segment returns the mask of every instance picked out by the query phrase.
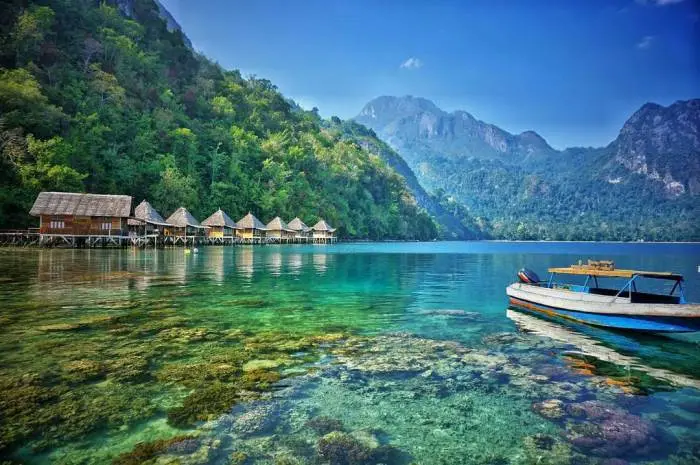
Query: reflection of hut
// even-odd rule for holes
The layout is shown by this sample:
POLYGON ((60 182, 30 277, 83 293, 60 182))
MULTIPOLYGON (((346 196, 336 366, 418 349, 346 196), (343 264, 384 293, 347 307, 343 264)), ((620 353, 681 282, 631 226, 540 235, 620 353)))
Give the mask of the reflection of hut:
POLYGON ((225 241, 232 241, 235 237, 235 230, 238 229, 238 225, 223 211, 219 209, 209 217, 203 221, 201 224, 208 227, 206 234, 212 243, 222 243, 225 241))
POLYGON ((134 209, 134 218, 129 218, 128 222, 130 235, 132 238, 132 243, 136 245, 146 245, 152 242, 155 245, 158 239, 164 231, 166 227, 170 226, 152 206, 148 201, 144 200, 134 209))
POLYGON ((127 223, 131 210, 132 197, 124 195, 107 195, 59 192, 41 192, 37 197, 30 211, 30 215, 40 217, 40 242, 45 244, 64 243, 74 246, 79 244, 92 245, 122 244, 122 240, 128 239, 128 227, 127 223))
POLYGON ((294 238, 296 242, 301 242, 308 241, 311 236, 311 229, 303 222, 297 217, 291 221, 287 224, 288 228, 294 231, 294 238))
POLYGON ((336 241, 335 233, 336 229, 331 227, 325 220, 321 219, 312 228, 312 236, 313 242, 318 243, 330 243, 336 241))
POLYGON ((266 229, 267 229, 265 234, 267 239, 273 242, 288 242, 292 240, 295 235, 295 231, 289 228, 287 224, 279 217, 276 217, 266 225, 266 229))
POLYGON ((245 243, 260 243, 263 241, 266 227, 262 222, 251 213, 250 212, 237 222, 238 228, 236 231, 236 235, 245 243))
POLYGON ((183 207, 181 207, 168 217, 166 221, 170 226, 166 227, 165 232, 166 236, 171 236, 173 245, 180 243, 187 244, 189 240, 193 243, 204 237, 204 232, 206 228, 200 224, 198 220, 192 216, 188 210, 183 207))

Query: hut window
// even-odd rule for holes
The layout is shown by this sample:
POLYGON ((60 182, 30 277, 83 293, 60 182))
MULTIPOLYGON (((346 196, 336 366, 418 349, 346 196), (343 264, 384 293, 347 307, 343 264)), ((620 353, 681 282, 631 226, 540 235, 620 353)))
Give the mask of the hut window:
POLYGON ((65 228, 65 223, 63 219, 57 218, 53 218, 50 222, 50 228, 53 229, 61 229, 65 228))
POLYGON ((110 230, 111 228, 111 221, 103 220, 103 222, 101 224, 101 230, 110 230))

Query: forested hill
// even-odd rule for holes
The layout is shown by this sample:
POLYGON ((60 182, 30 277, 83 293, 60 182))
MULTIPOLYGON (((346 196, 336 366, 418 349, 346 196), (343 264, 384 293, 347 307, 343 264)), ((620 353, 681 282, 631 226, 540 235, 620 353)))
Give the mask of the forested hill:
POLYGON ((125 13, 122 3, 87 0, 4 1, 0 21, 0 229, 31 224, 27 213, 36 194, 42 190, 81 191, 132 195, 136 202, 146 198, 166 216, 182 204, 201 219, 220 207, 236 218, 251 210, 264 221, 278 215, 288 219, 299 216, 310 222, 322 217, 338 228, 342 237, 368 238, 429 239, 437 236, 436 222, 418 205, 402 177, 384 161, 346 133, 332 130, 316 113, 303 111, 288 102, 267 79, 243 79, 238 71, 228 71, 192 51, 180 30, 167 25, 153 0, 132 0, 125 13))
POLYGON ((533 131, 512 134, 494 125, 479 120, 465 111, 445 112, 429 100, 407 96, 403 97, 379 97, 366 104, 355 120, 372 129, 402 156, 427 190, 437 192, 442 200, 460 204, 467 222, 475 222, 487 236, 506 239, 591 240, 659 240, 700 241, 700 100, 679 101, 667 107, 648 103, 631 116, 612 143, 603 148, 575 148, 558 151, 549 146, 543 138, 533 131))

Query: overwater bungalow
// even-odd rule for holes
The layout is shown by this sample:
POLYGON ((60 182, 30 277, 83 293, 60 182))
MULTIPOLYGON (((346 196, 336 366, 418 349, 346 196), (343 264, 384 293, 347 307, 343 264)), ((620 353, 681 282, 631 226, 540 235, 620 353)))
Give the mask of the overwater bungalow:
POLYGON ((309 227, 302 221, 297 217, 296 217, 286 225, 294 231, 294 238, 295 242, 304 242, 308 241, 311 237, 311 228, 309 227))
POLYGON ((248 214, 236 222, 239 228, 236 231, 236 235, 245 243, 251 244, 256 243, 263 243, 265 240, 265 233, 267 229, 265 225, 259 219, 249 212, 248 214))
POLYGON ((129 230, 132 244, 142 246, 151 244, 157 245, 162 237, 165 229, 173 226, 166 222, 163 218, 148 201, 144 200, 135 208, 133 217, 128 220, 129 230))
POLYGON ((206 235, 210 243, 215 244, 220 244, 233 242, 236 237, 235 231, 240 228, 223 210, 219 209, 201 223, 203 226, 207 226, 206 235))
POLYGON ((321 219, 312 228, 312 239, 314 243, 331 243, 336 241, 335 233, 336 229, 331 227, 325 220, 321 219))
POLYGON ((278 216, 269 222, 266 226, 266 238, 271 242, 290 242, 294 239, 295 231, 288 227, 288 225, 278 216))
POLYGON ((132 197, 124 195, 110 195, 58 192, 41 192, 37 197, 30 211, 30 215, 40 218, 39 235, 39 243, 43 245, 96 246, 121 245, 128 240, 128 219, 131 213, 132 197))
POLYGON ((165 228, 165 234, 171 241, 172 245, 181 244, 186 245, 190 243, 194 244, 204 239, 206 227, 201 224, 186 208, 180 207, 167 218, 165 222, 171 225, 165 228))

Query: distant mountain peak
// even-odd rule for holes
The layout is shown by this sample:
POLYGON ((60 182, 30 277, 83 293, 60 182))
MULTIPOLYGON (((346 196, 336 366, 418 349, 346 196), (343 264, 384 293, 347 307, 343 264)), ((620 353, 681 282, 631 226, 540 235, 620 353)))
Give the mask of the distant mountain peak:
POLYGON ((494 125, 480 120, 467 111, 457 110, 450 113, 444 111, 428 99, 407 95, 402 97, 382 96, 374 99, 367 103, 355 119, 373 129, 396 148, 400 148, 401 143, 415 140, 418 144, 427 139, 431 140, 431 144, 437 145, 441 156, 452 157, 464 157, 491 158, 495 157, 520 158, 554 151, 544 139, 532 130, 519 135, 514 135, 494 125))

